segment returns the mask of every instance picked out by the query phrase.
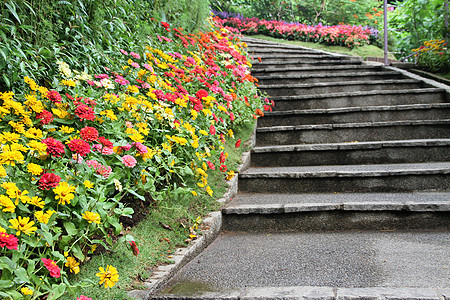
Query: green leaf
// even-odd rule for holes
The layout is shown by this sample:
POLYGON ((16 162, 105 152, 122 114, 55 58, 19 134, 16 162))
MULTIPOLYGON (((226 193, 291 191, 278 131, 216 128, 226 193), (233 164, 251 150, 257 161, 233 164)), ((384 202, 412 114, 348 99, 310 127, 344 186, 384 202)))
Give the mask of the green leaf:
POLYGON ((52 291, 47 300, 54 300, 59 298, 64 294, 66 289, 66 285, 64 284, 57 285, 55 284, 53 285, 52 286, 52 291))
POLYGON ((66 221, 65 223, 64 221, 64 226, 69 236, 72 236, 77 234, 78 232, 78 230, 75 225, 71 222, 66 221))
POLYGON ((15 279, 16 283, 20 284, 24 282, 30 283, 29 277, 25 269, 21 267, 15 270, 14 273, 16 277, 15 279), (19 283, 18 281, 19 279, 19 283))
POLYGON ((126 191, 132 194, 138 198, 139 199, 143 201, 145 201, 145 197, 136 193, 136 192, 131 189, 127 188, 129 189, 126 189, 126 191))
POLYGON ((5 3, 5 6, 7 6, 9 10, 13 15, 19 23, 20 25, 21 23, 21 21, 16 11, 16 6, 15 8, 14 2, 11 2, 11 6, 9 3, 5 3))
POLYGON ((115 234, 119 234, 123 228, 120 224, 116 218, 109 216, 108 217, 108 221, 115 229, 115 234))
POLYGON ((85 257, 79 245, 77 244, 76 243, 72 249, 72 252, 76 258, 77 258, 81 261, 84 261, 85 259, 85 257))
POLYGON ((6 289, 12 287, 14 283, 13 282, 12 280, 0 280, 0 288, 2 289, 6 289))

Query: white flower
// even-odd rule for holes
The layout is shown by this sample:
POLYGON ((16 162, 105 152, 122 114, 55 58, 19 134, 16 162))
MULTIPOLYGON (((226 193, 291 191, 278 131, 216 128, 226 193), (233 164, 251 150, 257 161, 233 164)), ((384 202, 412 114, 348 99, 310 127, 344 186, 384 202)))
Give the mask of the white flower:
POLYGON ((122 191, 122 186, 119 180, 115 179, 113 179, 113 181, 115 185, 115 189, 119 191, 122 191))

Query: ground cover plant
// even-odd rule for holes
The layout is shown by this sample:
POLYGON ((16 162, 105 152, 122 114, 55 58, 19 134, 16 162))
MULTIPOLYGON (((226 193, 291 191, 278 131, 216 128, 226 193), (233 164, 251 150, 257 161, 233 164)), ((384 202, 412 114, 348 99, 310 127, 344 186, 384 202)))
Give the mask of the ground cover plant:
MULTIPOLYGON (((213 170, 228 179, 233 178, 235 169, 227 163, 226 143, 239 148, 241 140, 235 140, 233 130, 270 110, 273 103, 258 96, 254 78, 249 73, 250 63, 244 49, 245 45, 236 35, 225 29, 212 25, 210 31, 186 35, 181 28, 172 28, 169 23, 153 21, 153 25, 159 30, 139 52, 122 49, 114 62, 103 66, 104 73, 91 74, 74 69, 64 61, 55 62, 60 74, 51 80, 55 85, 45 87, 29 77, 24 77, 25 88, 16 93, 8 91, 0 93, 1 135, 2 151, 0 155, 0 230, 1 264, 0 296, 15 299, 35 299, 44 296, 55 300, 66 292, 85 300, 89 295, 79 295, 80 287, 100 284, 106 288, 112 288, 120 278, 120 271, 106 261, 96 273, 97 277, 75 282, 69 279, 69 274, 80 275, 80 265, 97 246, 109 249, 125 245, 137 255, 139 243, 123 227, 121 219, 133 216, 133 209, 124 205, 124 200, 131 196, 142 205, 164 203, 169 198, 177 198, 202 196, 215 197, 214 192, 207 180, 213 170)), ((189 219, 184 222, 193 239, 198 221, 189 219)))

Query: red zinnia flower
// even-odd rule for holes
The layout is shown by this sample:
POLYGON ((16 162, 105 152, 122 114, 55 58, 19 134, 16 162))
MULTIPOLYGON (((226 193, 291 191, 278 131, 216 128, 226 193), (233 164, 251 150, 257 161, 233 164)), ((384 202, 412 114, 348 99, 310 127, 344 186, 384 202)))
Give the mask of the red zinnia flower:
POLYGON ((61 270, 57 265, 55 261, 51 260, 52 259, 41 258, 42 262, 43 262, 45 267, 49 270, 50 274, 50 276, 55 278, 59 278, 61 274, 60 275, 61 270))
POLYGON ((98 142, 100 142, 103 146, 111 148, 113 147, 113 143, 104 137, 102 136, 98 138, 98 142))
POLYGON ((225 162, 226 158, 226 156, 223 151, 220 153, 220 163, 223 164, 225 162))
POLYGON ((215 167, 213 163, 209 161, 207 161, 207 164, 211 170, 215 170, 215 167))
POLYGON ((135 242, 136 241, 133 241, 129 242, 129 243, 132 249, 133 253, 133 255, 138 256, 139 252, 139 250, 135 242))
POLYGON ((214 126, 212 124, 210 127, 209 133, 212 135, 214 135, 216 132, 216 130, 214 126))
POLYGON ((219 169, 221 170, 219 171, 226 172, 227 170, 227 166, 223 164, 221 165, 220 165, 219 169))
POLYGON ((256 113, 255 111, 256 115, 257 115, 261 117, 265 116, 264 115, 263 111, 260 109, 256 109, 256 113))
POLYGON ((91 152, 90 147, 90 146, 88 143, 81 139, 74 139, 69 142, 68 146, 70 150, 82 156, 84 156, 91 152))
POLYGON ((50 101, 51 101, 55 103, 60 103, 62 101, 62 97, 61 96, 57 91, 53 90, 49 91, 48 91, 47 95, 50 101))
POLYGON ((99 134, 97 130, 93 127, 92 127, 87 126, 80 130, 80 135, 82 138, 84 140, 88 142, 95 141, 99 138, 99 134))
POLYGON ((61 179, 61 177, 53 173, 44 173, 41 177, 38 182, 39 188, 43 190, 48 190, 57 186, 59 183, 61 179))
POLYGON ((64 152, 65 148, 65 146, 59 141, 54 139, 54 138, 48 137, 50 138, 43 139, 41 142, 47 145, 47 153, 53 156, 57 157, 61 157, 64 152))
POLYGON ((17 250, 18 248, 18 239, 13 235, 12 235, 4 232, 0 233, 0 246, 1 248, 5 247, 10 250, 17 250))
POLYGON ((196 92, 196 94, 197 98, 202 99, 203 97, 207 97, 208 96, 208 92, 206 90, 202 89, 196 92))
POLYGON ((41 125, 45 125, 49 124, 54 120, 53 115, 52 113, 44 109, 41 113, 36 114, 36 119, 40 119, 40 123, 41 125))
POLYGON ((84 104, 81 104, 75 109, 75 113, 80 119, 84 119, 92 121, 95 119, 95 114, 92 108, 84 104))
POLYGON ((239 148, 241 144, 241 139, 238 139, 235 144, 235 148, 239 148))

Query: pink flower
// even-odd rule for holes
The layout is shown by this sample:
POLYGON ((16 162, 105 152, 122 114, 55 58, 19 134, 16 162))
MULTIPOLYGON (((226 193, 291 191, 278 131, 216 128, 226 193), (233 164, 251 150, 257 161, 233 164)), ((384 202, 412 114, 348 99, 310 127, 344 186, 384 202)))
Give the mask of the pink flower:
POLYGON ((140 68, 140 65, 137 63, 133 62, 132 64, 131 62, 131 66, 135 68, 140 68))
POLYGON ((13 235, 2 232, 0 232, 0 248, 6 247, 7 249, 12 250, 17 250, 18 248, 18 239, 13 235))
POLYGON ((133 142, 132 144, 140 154, 144 154, 148 152, 147 147, 141 143, 139 142, 133 142))
POLYGON ((76 298, 78 300, 92 300, 92 298, 82 295, 81 296, 76 298))
POLYGON ((130 150, 131 149, 131 145, 127 143, 125 146, 120 146, 121 150, 126 151, 130 150))
POLYGON ((132 249, 133 253, 133 255, 138 256, 139 254, 139 250, 135 242, 136 241, 133 241, 129 242, 129 243, 132 249))
POLYGON ((130 55, 136 59, 140 59, 140 55, 136 53, 132 52, 130 52, 130 55))
POLYGON ((120 49, 120 52, 125 55, 128 55, 127 51, 126 51, 122 49, 120 49))
POLYGON ((49 270, 50 274, 50 276, 55 278, 59 278, 61 274, 60 273, 61 269, 57 266, 56 262, 50 259, 42 258, 41 257, 42 262, 43 262, 45 267, 49 270))
POLYGON ((133 156, 129 155, 124 155, 122 158, 122 162, 126 167, 133 168, 137 163, 136 159, 133 156))

